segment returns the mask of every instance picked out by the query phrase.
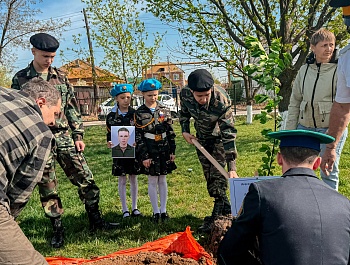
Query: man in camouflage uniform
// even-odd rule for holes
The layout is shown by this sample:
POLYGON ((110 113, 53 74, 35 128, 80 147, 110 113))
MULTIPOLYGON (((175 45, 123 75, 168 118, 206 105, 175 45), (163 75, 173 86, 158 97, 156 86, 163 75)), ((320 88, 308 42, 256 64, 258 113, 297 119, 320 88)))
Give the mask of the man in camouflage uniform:
POLYGON ((52 246, 58 248, 62 246, 64 242, 63 235, 64 230, 61 219, 61 215, 63 211, 62 203, 57 191, 57 178, 55 172, 55 159, 59 163, 65 173, 73 185, 77 186, 80 199, 85 204, 85 208, 88 214, 91 232, 97 229, 110 229, 116 227, 118 224, 105 222, 101 216, 98 203, 99 203, 100 191, 94 180, 93 175, 88 166, 83 153, 85 146, 83 139, 84 129, 73 87, 69 83, 66 76, 62 72, 56 68, 51 66, 59 46, 58 42, 53 36, 43 33, 32 35, 30 41, 33 46, 32 51, 34 59, 27 68, 21 70, 13 76, 12 84, 12 88, 20 90, 25 83, 35 77, 40 77, 56 87, 61 94, 62 100, 61 112, 56 121, 56 125, 50 127, 55 137, 56 142, 56 146, 51 153, 45 168, 42 181, 38 184, 41 202, 46 216, 50 218, 53 226, 54 235, 51 241, 52 246), (71 129, 73 135, 70 135, 69 128, 71 129))
POLYGON ((44 168, 51 149, 51 145, 53 141, 53 136, 51 131, 47 125, 51 125, 55 123, 55 119, 60 111, 61 105, 60 93, 54 87, 44 80, 33 79, 24 86, 22 91, 0 88, 0 207, 0 264, 43 265, 48 264, 40 253, 36 251, 31 243, 21 230, 15 219, 21 212, 28 201, 37 183, 41 180, 44 168))
MULTIPOLYGON (((210 73, 203 69, 199 69, 192 72, 188 78, 188 86, 182 89, 180 95, 181 104, 180 117, 180 122, 183 136, 189 144, 193 144, 192 139, 198 139, 199 142, 224 168, 227 162, 230 178, 237 177, 235 161, 237 154, 236 155, 235 140, 237 131, 234 126, 234 116, 229 97, 224 90, 213 87, 214 81, 210 73), (195 121, 196 137, 190 134, 190 119, 192 116, 195 121)), ((228 186, 227 180, 198 149, 197 152, 198 157, 203 169, 209 195, 215 199, 212 215, 205 218, 203 225, 199 227, 200 232, 210 232, 211 225, 216 217, 231 214, 231 207, 226 193, 228 186)))

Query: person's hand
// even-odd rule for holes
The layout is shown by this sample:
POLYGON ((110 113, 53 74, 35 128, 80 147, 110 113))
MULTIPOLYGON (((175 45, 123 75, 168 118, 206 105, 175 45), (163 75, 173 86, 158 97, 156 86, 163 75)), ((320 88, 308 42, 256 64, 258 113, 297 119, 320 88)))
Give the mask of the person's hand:
POLYGON ((172 163, 175 159, 175 155, 171 154, 170 157, 170 161, 172 161, 172 163))
POLYGON ((320 167, 323 172, 328 176, 331 171, 332 173, 334 163, 336 158, 336 152, 335 148, 328 148, 326 147, 323 155, 320 167))
POLYGON ((187 143, 192 144, 193 144, 192 139, 197 139, 197 138, 189 133, 185 132, 182 133, 182 134, 187 143))
POLYGON ((113 146, 113 145, 112 141, 108 141, 107 143, 107 147, 110 148, 114 147, 113 146))
POLYGON ((85 143, 82 141, 76 141, 75 144, 76 148, 78 152, 83 152, 85 148, 85 143))
POLYGON ((149 168, 151 164, 151 159, 146 159, 148 160, 143 160, 143 164, 145 168, 149 168))
POLYGON ((228 172, 229 178, 239 178, 239 176, 238 176, 236 171, 230 171, 228 172))

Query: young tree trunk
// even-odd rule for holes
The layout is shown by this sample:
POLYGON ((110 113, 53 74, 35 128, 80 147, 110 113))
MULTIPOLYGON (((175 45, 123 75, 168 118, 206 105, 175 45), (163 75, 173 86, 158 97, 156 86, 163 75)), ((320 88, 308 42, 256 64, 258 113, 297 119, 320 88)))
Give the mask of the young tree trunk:
POLYGON ((288 108, 288 107, 292 90, 293 81, 297 73, 297 70, 288 68, 283 71, 279 78, 281 83, 281 87, 280 90, 279 95, 283 97, 279 104, 279 112, 283 112, 289 109, 288 108))
POLYGON ((252 124, 253 119, 253 115, 252 100, 247 100, 247 104, 246 108, 247 114, 246 120, 246 124, 252 124))

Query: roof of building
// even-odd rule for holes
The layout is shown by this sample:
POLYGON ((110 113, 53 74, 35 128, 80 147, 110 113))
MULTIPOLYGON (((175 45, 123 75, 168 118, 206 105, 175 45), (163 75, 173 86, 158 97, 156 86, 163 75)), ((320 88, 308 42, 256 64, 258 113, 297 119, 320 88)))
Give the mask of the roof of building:
MULTIPOLYGON (((70 62, 60 67, 60 70, 64 71, 67 75, 68 79, 77 79, 92 78, 92 67, 90 63, 79 59, 70 62)), ((95 66, 95 69, 98 80, 107 80, 116 82, 120 81, 118 82, 125 81, 121 79, 116 75, 106 70, 99 67, 95 66)))
POLYGON ((160 62, 156 64, 151 66, 148 66, 147 70, 147 74, 159 72, 166 72, 164 73, 171 72, 178 72, 180 71, 184 73, 184 70, 183 70, 177 66, 175 65, 177 64, 164 62, 160 62))

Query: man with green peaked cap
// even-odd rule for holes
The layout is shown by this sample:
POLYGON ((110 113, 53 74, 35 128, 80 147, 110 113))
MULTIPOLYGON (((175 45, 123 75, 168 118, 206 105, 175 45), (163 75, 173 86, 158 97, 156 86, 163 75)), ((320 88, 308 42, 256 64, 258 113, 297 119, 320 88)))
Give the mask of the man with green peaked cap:
POLYGON ((325 264, 344 265, 349 264, 350 244, 350 201, 345 197, 334 190, 316 176, 315 171, 322 161, 319 156, 321 143, 328 144, 334 141, 333 137, 320 133, 304 130, 287 130, 268 133, 270 137, 280 140, 280 151, 277 156, 277 163, 282 166, 283 177, 251 183, 249 190, 243 202, 242 208, 240 213, 224 237, 218 249, 218 265, 233 264, 237 265, 246 264, 260 264, 269 265, 273 264, 294 265, 316 265, 325 264), (254 257, 251 253, 255 253, 254 257))
MULTIPOLYGON (((335 141, 327 145, 325 151, 322 155, 321 170, 326 174, 333 171, 333 166, 336 162, 336 148, 341 138, 341 136, 348 125, 350 118, 350 44, 349 44, 340 51, 339 56, 337 74, 337 90, 330 114, 330 121, 327 134, 334 137, 335 141)), ((344 23, 347 27, 347 31, 350 32, 350 0, 331 0, 329 4, 332 7, 342 7, 343 13, 344 23)))

